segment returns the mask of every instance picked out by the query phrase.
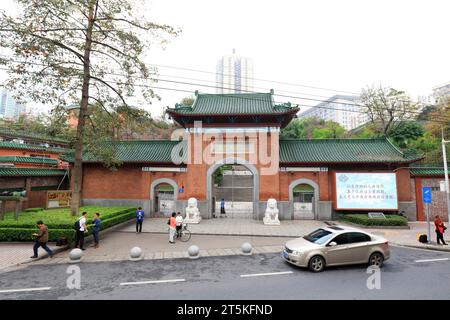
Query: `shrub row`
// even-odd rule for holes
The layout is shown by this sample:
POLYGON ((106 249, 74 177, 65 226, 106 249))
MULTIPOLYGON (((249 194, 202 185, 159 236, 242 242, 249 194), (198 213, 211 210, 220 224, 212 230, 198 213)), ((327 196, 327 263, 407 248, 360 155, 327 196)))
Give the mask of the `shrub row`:
POLYGON ((24 210, 26 211, 24 212, 37 212, 42 211, 45 209, 43 208, 29 208, 24 210))
MULTIPOLYGON (((12 228, 10 229, 17 228, 21 229, 30 228, 36 228, 36 221, 40 219, 46 224, 49 229, 73 229, 74 222, 80 217, 73 217, 73 220, 69 222, 48 222, 52 217, 46 218, 41 218, 35 217, 35 220, 27 219, 27 221, 20 221, 20 217, 24 217, 23 213, 19 217, 19 221, 11 220, 0 221, 0 228, 12 228)), ((134 215, 136 208, 128 208, 123 210, 112 213, 108 213, 104 221, 107 221, 114 218, 119 217, 125 214, 130 214, 134 215)), ((37 211, 28 212, 29 216, 27 214, 27 218, 32 217, 31 215, 37 211)), ((89 224, 91 222, 92 214, 88 221, 89 224)))
MULTIPOLYGON (((34 241, 32 234, 38 232, 37 227, 33 226, 29 227, 5 227, 1 226, 0 229, 0 241, 34 241)), ((52 241, 59 237, 66 237, 70 241, 74 241, 75 237, 75 231, 72 225, 68 226, 64 225, 56 227, 47 225, 49 228, 49 240, 52 241)), ((125 222, 134 218, 135 213, 133 207, 131 212, 130 210, 127 211, 123 210, 120 215, 115 214, 114 217, 102 220, 102 225, 101 230, 104 230, 120 223, 125 222)), ((89 228, 86 236, 92 234, 92 228, 89 228)))
POLYGON ((400 216, 386 215, 386 219, 376 218, 370 218, 366 215, 362 214, 346 214, 339 217, 339 220, 362 225, 367 226, 407 226, 408 222, 407 218, 400 216))

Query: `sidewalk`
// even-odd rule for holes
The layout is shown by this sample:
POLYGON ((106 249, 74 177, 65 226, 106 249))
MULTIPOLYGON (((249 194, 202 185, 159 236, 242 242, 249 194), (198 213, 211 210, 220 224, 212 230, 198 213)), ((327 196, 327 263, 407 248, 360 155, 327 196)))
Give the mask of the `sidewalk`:
MULTIPOLYGON (((319 227, 327 226, 326 222, 309 220, 281 221, 281 226, 264 226, 261 220, 215 219, 204 220, 198 225, 188 225, 193 237, 186 243, 178 241, 174 244, 168 244, 167 219, 163 218, 145 219, 142 234, 136 234, 134 222, 130 222, 110 231, 100 235, 100 248, 96 249, 89 246, 91 241, 86 242, 87 250, 83 252, 83 262, 120 261, 128 260, 130 249, 136 246, 140 247, 143 252, 144 259, 164 259, 183 258, 187 257, 187 250, 192 244, 200 247, 200 256, 241 255, 240 247, 245 242, 251 243, 253 247, 253 253, 281 252, 285 242, 292 238, 304 235, 319 227)), ((449 246, 439 246, 435 244, 420 244, 417 239, 417 233, 427 233, 427 225, 423 222, 410 222, 410 230, 400 229, 365 229, 367 232, 383 236, 392 244, 402 246, 446 251, 450 251, 449 246)), ((15 265, 29 262, 29 257, 32 253, 32 243, 18 243, 12 244, 0 243, 0 270, 15 265)), ((35 264, 56 264, 69 262, 69 251, 57 253, 53 259, 44 259, 31 262, 35 264)), ((431 239, 435 241, 435 235, 432 229, 431 239)), ((40 255, 46 254, 40 251, 40 255)))
MULTIPOLYGON (((376 229, 369 229, 360 228, 376 235, 380 235, 384 237, 391 243, 396 245, 416 248, 436 250, 442 251, 446 251, 450 252, 450 242, 449 233, 447 232, 444 234, 445 242, 449 244, 448 246, 436 245, 436 234, 434 231, 434 226, 435 225, 431 224, 430 229, 432 242, 428 244, 423 244, 418 241, 418 234, 427 234, 427 222, 409 222, 410 230, 400 229, 384 229, 380 228, 376 229)), ((347 225, 341 222, 338 224, 347 225)))
MULTIPOLYGON (((29 258, 33 255, 33 242, 22 243, 18 242, 12 243, 4 242, 0 242, 0 271, 16 265, 28 262, 33 261, 33 260, 29 258)), ((48 246, 55 254, 59 252, 64 251, 66 247, 58 247, 54 245, 49 243, 48 246)), ((39 248, 38 251, 39 258, 43 258, 47 256, 47 253, 41 248, 39 248)))

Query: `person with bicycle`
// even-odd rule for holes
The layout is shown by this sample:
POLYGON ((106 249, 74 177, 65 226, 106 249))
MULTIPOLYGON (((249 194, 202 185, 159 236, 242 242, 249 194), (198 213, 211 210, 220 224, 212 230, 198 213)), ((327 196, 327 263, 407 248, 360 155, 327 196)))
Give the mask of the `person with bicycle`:
POLYGON ((181 213, 182 212, 177 212, 176 221, 176 238, 180 238, 181 237, 181 233, 183 225, 183 217, 181 213))
POLYGON ((169 243, 174 244, 175 242, 174 237, 175 239, 176 229, 176 214, 174 211, 168 221, 169 227, 169 243))

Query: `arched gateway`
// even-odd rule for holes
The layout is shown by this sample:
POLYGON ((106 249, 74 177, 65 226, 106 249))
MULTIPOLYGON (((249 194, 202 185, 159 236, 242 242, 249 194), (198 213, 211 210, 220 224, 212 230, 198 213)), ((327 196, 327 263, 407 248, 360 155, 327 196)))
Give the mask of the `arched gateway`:
POLYGON ((221 166, 229 164, 230 165, 242 165, 252 173, 253 181, 253 195, 252 200, 253 204, 252 209, 252 213, 251 217, 255 219, 258 218, 259 187, 259 173, 256 167, 245 160, 238 158, 226 158, 217 162, 209 167, 206 176, 206 195, 209 218, 213 217, 213 212, 216 212, 216 216, 220 215, 215 209, 217 200, 218 202, 221 199, 214 199, 213 194, 213 175, 221 166))

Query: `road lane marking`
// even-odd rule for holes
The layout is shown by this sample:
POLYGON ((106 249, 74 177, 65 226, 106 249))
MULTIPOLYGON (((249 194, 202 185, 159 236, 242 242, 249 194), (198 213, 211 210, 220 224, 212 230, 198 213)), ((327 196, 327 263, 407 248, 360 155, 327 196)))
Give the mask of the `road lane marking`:
POLYGON ((291 274, 294 272, 292 271, 287 271, 283 272, 279 272, 267 273, 249 274, 240 275, 240 277, 252 277, 265 276, 276 275, 291 274))
POLYGON ((441 261, 445 261, 450 260, 449 258, 440 258, 436 259, 431 259, 419 260, 415 260, 415 262, 419 263, 424 262, 428 262, 441 261))
POLYGON ((171 279, 167 280, 156 280, 146 281, 132 282, 128 282, 120 283, 121 286, 132 285, 152 284, 164 283, 179 282, 183 282, 186 280, 184 279, 171 279))
POLYGON ((7 293, 24 292, 41 291, 49 290, 52 288, 50 287, 42 287, 40 288, 32 288, 16 289, 0 290, 0 293, 7 293))

